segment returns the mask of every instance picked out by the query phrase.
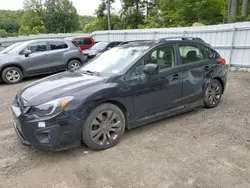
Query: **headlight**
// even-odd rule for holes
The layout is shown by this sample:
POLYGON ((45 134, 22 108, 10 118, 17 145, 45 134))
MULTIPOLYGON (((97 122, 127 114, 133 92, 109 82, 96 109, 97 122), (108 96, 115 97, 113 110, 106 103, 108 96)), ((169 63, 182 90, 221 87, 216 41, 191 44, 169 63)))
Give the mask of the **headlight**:
POLYGON ((33 107, 34 113, 38 115, 39 116, 45 116, 58 113, 59 112, 63 110, 74 98, 73 96, 67 96, 69 97, 65 97, 54 100, 40 105, 36 106, 33 107))

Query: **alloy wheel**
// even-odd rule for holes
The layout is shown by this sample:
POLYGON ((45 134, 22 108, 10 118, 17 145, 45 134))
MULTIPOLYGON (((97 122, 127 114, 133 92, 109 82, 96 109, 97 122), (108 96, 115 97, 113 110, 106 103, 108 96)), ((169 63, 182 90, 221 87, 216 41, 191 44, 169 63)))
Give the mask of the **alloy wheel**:
POLYGON ((80 67, 80 64, 77 62, 73 62, 72 64, 71 62, 70 68, 72 69, 76 69, 80 67))
POLYGON ((212 105, 217 105, 219 103, 221 96, 221 89, 220 85, 216 82, 213 82, 208 88, 208 93, 207 97, 208 99, 207 101, 212 105))
POLYGON ((121 118, 116 112, 112 111, 104 111, 95 117, 91 125, 91 137, 94 142, 99 145, 109 145, 113 143, 111 142, 114 142, 122 132, 122 123, 121 118))
POLYGON ((20 73, 18 71, 14 70, 9 70, 6 74, 6 79, 11 82, 15 82, 19 81, 19 80, 21 77, 20 73))

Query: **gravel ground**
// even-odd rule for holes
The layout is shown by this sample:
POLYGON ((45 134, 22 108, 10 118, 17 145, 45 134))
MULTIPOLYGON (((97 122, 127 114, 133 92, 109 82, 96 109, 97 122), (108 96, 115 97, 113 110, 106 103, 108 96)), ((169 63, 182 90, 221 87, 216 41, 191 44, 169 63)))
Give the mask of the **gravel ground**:
POLYGON ((59 152, 49 152, 23 146, 14 132, 10 110, 10 105, 15 94, 21 87, 38 78, 33 78, 16 85, 8 85, 0 84, 0 158, 0 187, 31 188, 51 187, 56 188, 90 188, 94 187, 113 188, 128 188, 133 187, 138 188, 142 187, 151 188, 174 188, 178 187, 203 188, 215 187, 230 188, 245 188, 250 187, 250 89, 250 73, 236 73, 230 72, 226 91, 219 106, 213 110, 201 109, 131 130, 127 131, 118 145, 105 151, 97 152, 89 150, 85 147, 59 152))

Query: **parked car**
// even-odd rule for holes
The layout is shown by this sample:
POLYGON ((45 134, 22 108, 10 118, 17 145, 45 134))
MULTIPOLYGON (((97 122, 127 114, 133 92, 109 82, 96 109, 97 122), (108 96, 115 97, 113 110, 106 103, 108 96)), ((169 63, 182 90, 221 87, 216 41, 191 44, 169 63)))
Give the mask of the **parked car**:
POLYGON ((58 39, 42 39, 40 40, 34 40, 23 42, 5 53, 0 55, 0 68, 2 81, 9 84, 13 84, 19 82, 25 77, 42 74, 52 73, 68 69, 73 69, 77 68, 81 66, 84 59, 83 55, 77 46, 70 41, 66 40, 58 39))
POLYGON ((5 48, 1 51, 0 50, 0 54, 6 54, 7 53, 14 48, 21 44, 21 42, 16 42, 18 43, 15 43, 5 48))
POLYGON ((97 55, 102 53, 112 48, 117 46, 121 43, 123 42, 118 41, 114 41, 112 42, 99 42, 94 45, 94 46, 87 50, 83 51, 83 53, 86 57, 86 61, 87 61, 93 58, 97 55))
POLYGON ((91 48, 94 44, 95 46, 95 42, 94 39, 90 36, 81 36, 77 37, 68 37, 64 39, 69 40, 71 41, 78 46, 83 50, 85 50, 91 48))
POLYGON ((226 62, 215 50, 205 43, 198 40, 167 40, 132 43, 108 50, 77 70, 60 73, 35 82, 22 89, 16 96, 12 105, 12 109, 15 129, 23 144, 35 146, 39 148, 51 150, 60 150, 80 146, 82 141, 90 148, 96 150, 101 150, 109 148, 117 144, 124 132, 125 128, 130 129, 136 127, 171 116, 182 113, 201 107, 213 108, 218 105, 226 87, 227 75, 226 62))
POLYGON ((0 45, 0 52, 5 49, 5 47, 0 45))

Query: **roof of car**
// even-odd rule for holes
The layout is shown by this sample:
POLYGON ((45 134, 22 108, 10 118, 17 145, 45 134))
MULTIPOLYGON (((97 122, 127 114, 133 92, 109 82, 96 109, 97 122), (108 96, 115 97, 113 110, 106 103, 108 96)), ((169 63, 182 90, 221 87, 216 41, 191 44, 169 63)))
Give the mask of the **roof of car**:
POLYGON ((50 41, 63 41, 66 39, 58 38, 56 39, 36 39, 25 41, 22 42, 37 42, 50 41))
POLYGON ((84 38, 93 38, 90 36, 73 36, 69 37, 65 37, 64 39, 69 40, 79 39, 84 38))
POLYGON ((128 41, 120 44, 119 47, 124 47, 124 48, 136 46, 153 46, 163 44, 167 44, 167 43, 171 44, 180 43, 193 43, 197 44, 198 43, 207 46, 211 47, 211 45, 206 43, 205 41, 200 38, 188 37, 166 37, 168 38, 163 38, 156 40, 140 40, 128 41))

